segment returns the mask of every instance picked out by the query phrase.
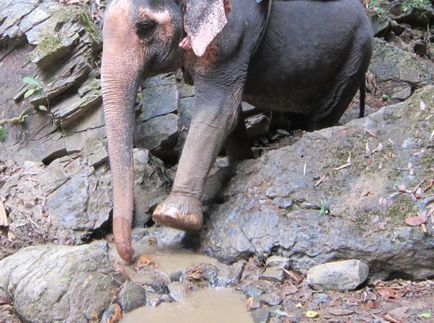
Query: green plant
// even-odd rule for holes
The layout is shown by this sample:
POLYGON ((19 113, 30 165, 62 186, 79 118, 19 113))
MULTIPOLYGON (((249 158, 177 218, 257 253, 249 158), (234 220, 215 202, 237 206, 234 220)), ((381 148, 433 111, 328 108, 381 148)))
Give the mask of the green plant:
POLYGON ((430 5, 430 0, 404 0, 401 6, 402 10, 405 12, 406 12, 411 9, 422 9, 425 7, 431 6, 430 5))
POLYGON ((384 93, 382 96, 383 101, 389 101, 390 98, 388 94, 384 93))
POLYGON ((326 201, 325 200, 321 200, 320 203, 320 215, 323 216, 330 214, 330 211, 326 201))
POLYGON ((386 16, 386 12, 384 8, 386 3, 385 4, 385 0, 371 0, 366 4, 366 8, 368 9, 369 14, 373 16, 382 17, 386 16))
POLYGON ((35 94, 38 94, 42 92, 43 90, 43 84, 32 76, 26 76, 22 79, 24 83, 28 85, 28 89, 25 93, 23 98, 27 98, 35 94))

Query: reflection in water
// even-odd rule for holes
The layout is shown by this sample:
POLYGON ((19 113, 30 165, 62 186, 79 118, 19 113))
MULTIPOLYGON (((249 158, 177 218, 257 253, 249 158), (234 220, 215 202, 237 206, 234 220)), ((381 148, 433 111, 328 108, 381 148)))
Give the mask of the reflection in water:
POLYGON ((245 298, 240 294, 228 288, 208 288, 193 292, 182 301, 171 303, 163 303, 156 307, 141 307, 125 315, 121 322, 124 323, 138 323, 142 322, 151 323, 213 323, 253 323, 253 319, 246 309, 245 298))

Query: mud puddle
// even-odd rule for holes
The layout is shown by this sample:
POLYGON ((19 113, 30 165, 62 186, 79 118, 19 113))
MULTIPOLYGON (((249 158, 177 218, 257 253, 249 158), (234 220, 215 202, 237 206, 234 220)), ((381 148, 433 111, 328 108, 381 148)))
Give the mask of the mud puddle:
POLYGON ((170 303, 164 303, 156 307, 152 307, 148 306, 139 308, 129 313, 125 314, 121 322, 124 323, 137 323, 141 322, 154 323, 168 322, 185 323, 199 323, 203 322, 212 323, 230 322, 245 323, 253 323, 253 318, 246 309, 244 296, 229 288, 207 288, 193 292, 184 298, 182 301, 170 303))
MULTIPOLYGON (((185 322, 192 323, 198 322, 203 323, 222 322, 253 323, 253 319, 246 307, 246 299, 244 295, 230 288, 217 287, 219 288, 204 287, 206 288, 181 293, 175 302, 163 302, 157 306, 144 306, 128 313, 124 313, 121 322, 132 322, 136 323, 145 322, 177 322, 181 323, 185 322)), ((176 239, 168 244, 163 241, 158 232, 133 243, 136 259, 132 265, 125 264, 118 256, 113 245, 109 246, 117 264, 121 266, 131 281, 147 286, 152 285, 153 274, 157 272, 161 273, 168 279, 181 276, 176 274, 200 264, 218 265, 217 260, 184 248, 176 239)), ((175 280, 171 283, 181 287, 182 283, 175 280)))

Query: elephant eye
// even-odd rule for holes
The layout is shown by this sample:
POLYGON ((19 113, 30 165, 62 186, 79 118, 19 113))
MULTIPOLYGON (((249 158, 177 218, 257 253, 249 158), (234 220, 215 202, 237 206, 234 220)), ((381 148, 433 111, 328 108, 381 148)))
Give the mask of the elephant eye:
POLYGON ((144 21, 138 22, 136 25, 136 31, 139 38, 146 38, 152 35, 155 30, 157 26, 157 22, 153 20, 146 20, 144 21))

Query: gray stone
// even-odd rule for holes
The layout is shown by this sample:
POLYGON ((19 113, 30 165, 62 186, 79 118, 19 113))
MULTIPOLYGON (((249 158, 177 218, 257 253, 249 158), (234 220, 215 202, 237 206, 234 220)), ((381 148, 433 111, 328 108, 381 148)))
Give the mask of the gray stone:
MULTIPOLYGON (((223 203, 213 205, 208 209, 209 219, 207 227, 202 233, 202 251, 227 263, 255 255, 263 259, 275 253, 289 258, 291 269, 304 273, 312 266, 338 259, 359 259, 369 265, 372 276, 384 278, 392 273, 420 279, 432 276, 434 239, 431 234, 424 234, 419 228, 406 226, 404 219, 408 213, 423 211, 407 194, 391 195, 400 184, 412 189, 426 176, 431 173, 432 162, 431 153, 425 149, 429 144, 432 130, 427 121, 433 110, 434 86, 428 86, 418 91, 407 101, 387 107, 362 119, 353 120, 343 127, 333 127, 305 134, 293 145, 265 153, 260 158, 240 163, 234 176, 221 194, 223 203), (272 202, 276 196, 291 198, 295 202, 290 210, 279 209, 272 202), (408 169, 408 162, 412 162, 413 174, 396 169, 408 169), (330 214, 321 213, 321 208, 324 204, 328 206, 330 214), (318 184, 318 177, 330 173, 322 182, 318 184), (347 162, 351 152, 351 165, 342 168, 347 162), (386 204, 377 202, 382 198, 386 200, 386 204), (303 209, 307 203, 313 207, 303 209)), ((432 231, 431 226, 427 226, 428 233, 432 231)))
POLYGON ((16 311, 23 320, 34 322, 50 322, 54 321, 75 322, 88 322, 89 318, 99 316, 110 304, 117 290, 125 279, 115 271, 108 257, 106 242, 97 242, 93 244, 76 247, 47 245, 24 248, 13 255, 0 261, 0 290, 4 290, 13 298, 16 311))
POLYGON ((392 94, 391 98, 393 99, 404 100, 410 97, 412 91, 410 86, 406 86, 408 87, 401 88, 397 88, 392 94))
POLYGON ((410 86, 418 88, 428 84, 434 84, 434 65, 427 62, 407 52, 379 39, 375 39, 375 42, 373 55, 369 69, 375 76, 377 84, 381 85, 385 93, 393 93, 393 89, 398 86, 404 87, 406 86, 410 86))
POLYGON ((169 114, 156 117, 148 121, 142 123, 136 126, 136 145, 141 148, 146 148, 154 155, 164 160, 171 160, 176 159, 177 155, 173 148, 175 147, 178 135, 178 116, 174 114, 169 114))
POLYGON ((269 309, 265 308, 260 308, 262 309, 258 309, 251 312, 253 317, 253 321, 256 323, 267 323, 271 320, 270 319, 271 314, 269 309))
POLYGON ((276 282, 281 282, 284 280, 285 274, 282 268, 276 267, 272 266, 274 267, 268 267, 264 272, 261 277, 263 279, 276 282))
POLYGON ((288 258, 274 255, 266 259, 266 267, 274 267, 283 268, 287 269, 289 266, 289 260, 288 258))
POLYGON ((173 282, 168 285, 168 287, 170 292, 170 296, 173 300, 178 301, 183 300, 187 293, 185 286, 179 283, 173 283, 173 282))
POLYGON ((125 312, 129 312, 139 307, 146 305, 146 290, 140 285, 136 283, 132 282, 125 282, 118 296, 119 303, 124 313, 125 312))
POLYGON ((267 115, 261 113, 261 114, 254 115, 249 117, 245 120, 247 131, 249 138, 253 138, 259 136, 267 134, 269 131, 271 120, 267 115))
POLYGON ((166 197, 171 183, 171 179, 167 174, 161 161, 149 154, 148 150, 140 149, 133 149, 134 165, 134 197, 135 203, 134 222, 134 226, 139 227, 143 227, 148 222, 152 215, 151 210, 166 197))
POLYGON ((306 281, 312 288, 320 290, 330 290, 345 291, 352 290, 356 288, 366 281, 369 273, 369 266, 359 260, 344 260, 317 265, 309 269, 306 281))
POLYGON ((267 305, 272 306, 280 305, 281 304, 283 300, 281 296, 276 292, 275 291, 271 291, 260 296, 260 298, 261 302, 267 305))
POLYGON ((162 116, 176 111, 178 104, 178 92, 176 79, 174 74, 170 73, 156 76, 145 80, 142 91, 139 95, 140 99, 139 102, 141 110, 140 114, 136 119, 138 123, 146 121, 158 116, 162 116))

